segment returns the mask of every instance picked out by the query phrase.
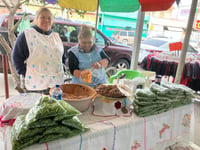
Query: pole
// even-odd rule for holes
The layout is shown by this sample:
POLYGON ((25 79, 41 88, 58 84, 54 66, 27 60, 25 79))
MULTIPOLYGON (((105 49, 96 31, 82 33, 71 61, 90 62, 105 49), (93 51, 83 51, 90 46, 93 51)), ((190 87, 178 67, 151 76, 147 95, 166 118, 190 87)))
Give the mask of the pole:
POLYGON ((96 16, 95 29, 94 42, 95 44, 96 40, 96 36, 97 28, 98 22, 97 24, 98 20, 99 8, 99 1, 101 0, 98 0, 97 3, 97 11, 96 16))
POLYGON ((175 83, 179 84, 181 80, 183 69, 184 69, 185 61, 186 56, 189 42, 191 33, 193 26, 194 19, 197 6, 197 4, 198 0, 192 0, 192 4, 191 6, 190 13, 187 26, 186 32, 183 45, 181 55, 180 57, 178 66, 175 79, 175 83))
POLYGON ((2 55, 2 60, 3 68, 4 78, 5 92, 5 97, 6 99, 9 98, 9 93, 8 78, 8 64, 7 55, 2 55))
POLYGON ((142 35, 143 27, 145 12, 142 12, 141 10, 141 6, 139 10, 138 9, 137 23, 136 28, 136 32, 134 40, 134 45, 132 55, 131 64, 130 69, 135 70, 137 70, 138 61, 140 48, 141 39, 142 35))

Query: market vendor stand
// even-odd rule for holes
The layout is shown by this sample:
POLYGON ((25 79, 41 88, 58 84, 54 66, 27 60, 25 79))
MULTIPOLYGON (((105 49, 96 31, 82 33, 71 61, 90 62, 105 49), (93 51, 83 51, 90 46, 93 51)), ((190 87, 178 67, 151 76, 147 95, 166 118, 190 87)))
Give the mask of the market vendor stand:
MULTIPOLYGON (((189 141, 193 139, 194 125, 191 120, 195 114, 194 108, 194 104, 188 104, 168 111, 160 114, 147 117, 140 117, 136 116, 133 112, 123 115, 117 115, 100 117, 95 114, 93 108, 95 107, 90 107, 90 109, 79 116, 79 119, 86 125, 90 128, 90 131, 70 138, 64 139, 64 138, 42 144, 36 144, 26 148, 23 150, 49 150, 47 149, 56 150, 66 150, 66 146, 68 150, 82 149, 93 150, 97 149, 108 150, 112 149, 117 150, 125 149, 126 150, 131 149, 135 149, 139 148, 145 150, 149 150, 159 143, 164 143, 167 141, 175 140, 179 136, 185 137, 189 141)), ((6 125, 0 129, 0 149, 5 150, 11 150, 11 142, 10 138, 11 134, 11 126, 6 125)))

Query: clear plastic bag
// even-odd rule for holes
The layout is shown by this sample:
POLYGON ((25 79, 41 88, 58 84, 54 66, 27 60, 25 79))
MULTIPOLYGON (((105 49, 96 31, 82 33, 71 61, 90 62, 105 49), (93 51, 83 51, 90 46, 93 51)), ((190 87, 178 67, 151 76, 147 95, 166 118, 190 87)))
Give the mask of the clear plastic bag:
POLYGON ((74 118, 62 120, 62 124, 72 128, 74 129, 78 129, 79 131, 84 132, 88 130, 88 128, 86 128, 84 124, 79 120, 77 116, 72 117, 74 118))
POLYGON ((98 80, 103 80, 104 78, 105 69, 102 67, 98 69, 94 69, 92 68, 90 69, 92 73, 92 77, 95 78, 100 79, 98 80))
POLYGON ((25 19, 25 14, 24 14, 20 23, 17 29, 18 32, 20 33, 24 31, 25 29, 29 29, 31 26, 30 20, 28 15, 25 19))

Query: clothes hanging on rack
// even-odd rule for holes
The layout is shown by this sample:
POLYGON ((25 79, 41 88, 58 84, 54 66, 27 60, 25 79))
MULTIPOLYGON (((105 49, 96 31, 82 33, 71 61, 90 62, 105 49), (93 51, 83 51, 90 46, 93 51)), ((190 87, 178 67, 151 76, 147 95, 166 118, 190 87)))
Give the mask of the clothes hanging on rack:
MULTIPOLYGON (((158 58, 158 56, 148 55, 150 56, 145 57, 141 63, 140 65, 143 69, 156 72, 157 76, 158 74, 160 75, 173 76, 171 77, 175 78, 178 65, 178 59, 177 61, 168 59, 163 57, 162 59, 158 58)), ((183 84, 187 86, 196 91, 199 91, 200 89, 200 65, 199 61, 195 61, 193 59, 192 61, 188 61, 185 63, 183 71, 181 80, 181 84, 183 84)), ((170 58, 169 56, 168 58, 170 58)))

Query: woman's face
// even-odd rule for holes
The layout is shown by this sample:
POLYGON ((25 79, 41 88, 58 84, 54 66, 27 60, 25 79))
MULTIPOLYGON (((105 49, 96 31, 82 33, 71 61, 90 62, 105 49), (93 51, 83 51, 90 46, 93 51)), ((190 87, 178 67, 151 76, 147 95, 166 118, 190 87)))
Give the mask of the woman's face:
POLYGON ((37 19, 37 23, 36 23, 38 27, 44 31, 49 31, 51 29, 52 23, 52 17, 51 13, 47 11, 42 11, 44 12, 41 12, 37 19))
POLYGON ((79 42, 80 48, 84 50, 84 52, 90 52, 93 45, 93 37, 89 37, 91 38, 83 38, 79 39, 79 42))

